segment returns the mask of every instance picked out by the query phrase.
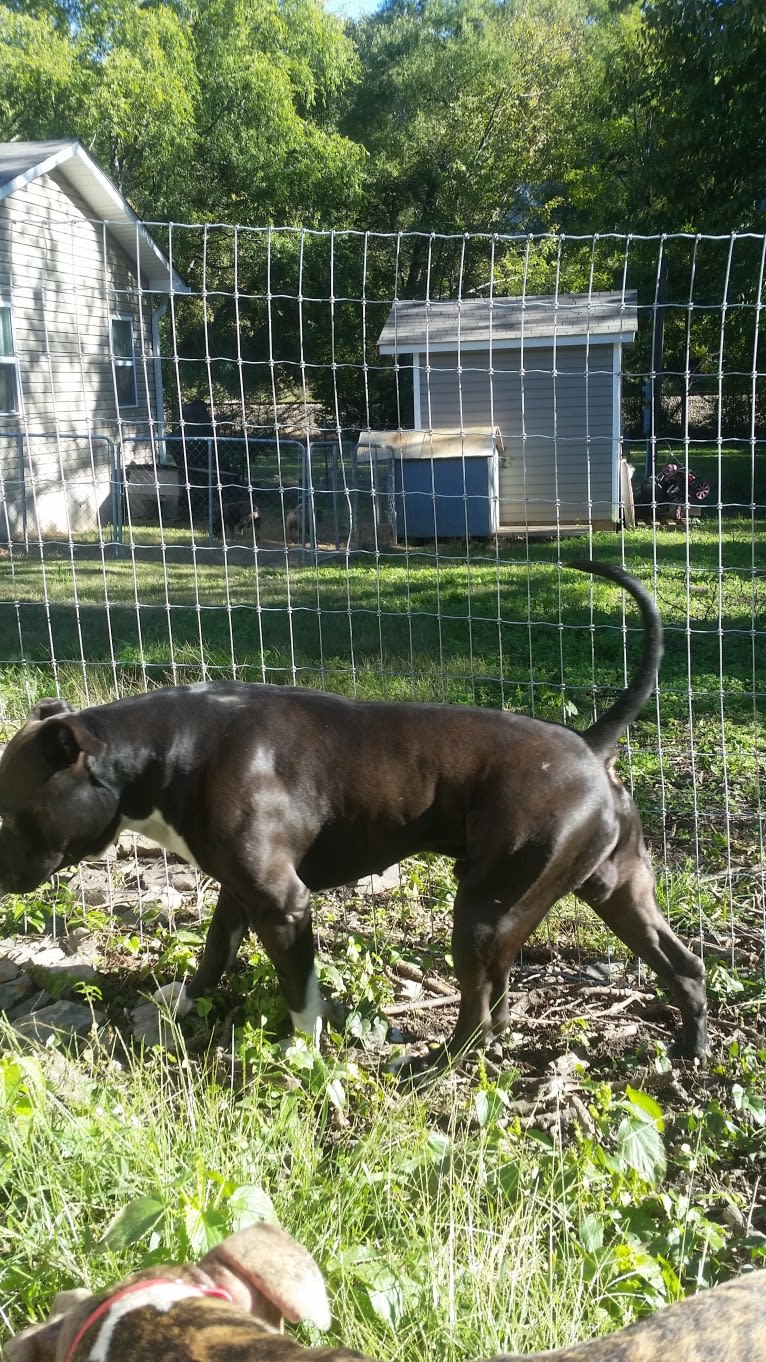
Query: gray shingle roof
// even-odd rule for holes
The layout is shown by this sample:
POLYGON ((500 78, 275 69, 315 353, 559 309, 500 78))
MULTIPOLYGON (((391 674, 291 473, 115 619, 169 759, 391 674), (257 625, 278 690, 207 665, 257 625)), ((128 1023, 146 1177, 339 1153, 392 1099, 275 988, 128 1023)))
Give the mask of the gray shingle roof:
POLYGON ((378 340, 380 353, 409 353, 434 349, 455 349, 458 343, 465 348, 486 348, 489 344, 514 347, 524 341, 588 337, 592 340, 633 340, 637 327, 637 293, 632 290, 624 293, 614 292, 465 300, 429 303, 400 301, 394 303, 378 340))
POLYGON ((172 267, 163 252, 114 185, 86 150, 75 140, 52 140, 48 141, 0 143, 0 200, 6 199, 38 178, 56 170, 71 189, 83 199, 94 219, 106 221, 109 230, 129 257, 139 264, 151 289, 163 292, 189 292, 188 286, 172 267))
POLYGON ((7 193, 13 192, 13 181, 21 176, 26 183, 30 177, 30 173, 43 162, 58 158, 59 154, 71 146, 71 142, 60 140, 52 141, 0 143, 0 197, 6 197, 7 193))

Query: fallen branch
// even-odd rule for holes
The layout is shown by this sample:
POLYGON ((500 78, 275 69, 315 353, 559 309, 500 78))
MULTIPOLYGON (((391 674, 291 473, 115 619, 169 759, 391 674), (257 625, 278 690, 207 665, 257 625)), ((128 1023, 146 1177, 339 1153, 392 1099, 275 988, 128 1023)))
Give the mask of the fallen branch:
POLYGON ((394 1004, 383 1009, 383 1015, 389 1018, 402 1016, 412 1012, 430 1010, 460 1004, 460 995, 457 991, 452 993, 402 1003, 394 1004))
POLYGON ((431 977, 416 966, 404 960, 399 960, 392 968, 394 973, 405 979, 422 984, 428 987, 432 992, 451 996, 454 992, 453 988, 436 977, 431 977))
POLYGON ((580 997, 595 997, 607 995, 620 998, 625 997, 633 998, 641 996, 654 997, 650 990, 637 990, 629 987, 609 984, 601 985, 582 985, 573 985, 572 991, 580 997))
POLYGON ((603 1018, 617 1015, 624 1011, 635 1002, 641 1002, 644 995, 637 993, 633 993, 618 1000, 609 1008, 596 1011, 589 1011, 586 1015, 587 1019, 594 1018, 603 1018))

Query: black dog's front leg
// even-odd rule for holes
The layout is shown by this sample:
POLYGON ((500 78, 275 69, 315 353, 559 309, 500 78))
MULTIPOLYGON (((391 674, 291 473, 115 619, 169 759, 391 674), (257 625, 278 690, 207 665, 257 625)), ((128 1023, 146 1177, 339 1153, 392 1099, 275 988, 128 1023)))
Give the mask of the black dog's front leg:
POLYGON ((307 906, 305 912, 294 916, 276 917, 269 913, 262 914, 254 919, 253 926, 277 972, 283 996, 288 1005, 294 1030, 311 1035, 318 1042, 325 1010, 316 974, 312 920, 307 906))
POLYGON ((154 1000, 168 1004, 178 1018, 191 1012, 195 1000, 215 988, 223 974, 234 962, 245 934, 250 928, 256 933, 276 970, 284 997, 289 1009, 294 1029, 310 1034, 318 1041, 325 1009, 316 976, 312 924, 309 906, 309 892, 292 870, 288 880, 289 893, 267 893, 254 886, 247 913, 239 897, 223 885, 211 922, 199 966, 189 982, 175 982, 156 990, 154 1000))
POLYGON ((214 989, 224 973, 234 962, 248 927, 246 916, 236 896, 226 888, 222 887, 208 930, 200 963, 189 982, 179 981, 163 986, 154 993, 154 1001, 168 1004, 176 1016, 183 1017, 191 1011, 195 1000, 214 989))

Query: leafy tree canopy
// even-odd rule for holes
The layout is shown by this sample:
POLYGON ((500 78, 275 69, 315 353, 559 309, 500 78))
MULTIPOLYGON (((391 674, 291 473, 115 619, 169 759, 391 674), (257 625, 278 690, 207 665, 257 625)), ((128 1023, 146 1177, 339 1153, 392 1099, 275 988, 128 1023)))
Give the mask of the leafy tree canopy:
POLYGON ((76 137, 91 150, 141 216, 151 219, 307 222, 348 213, 358 191, 364 152, 336 131, 337 105, 357 75, 357 55, 340 21, 326 13, 320 0, 146 0, 25 0, 0 3, 0 138, 76 137))

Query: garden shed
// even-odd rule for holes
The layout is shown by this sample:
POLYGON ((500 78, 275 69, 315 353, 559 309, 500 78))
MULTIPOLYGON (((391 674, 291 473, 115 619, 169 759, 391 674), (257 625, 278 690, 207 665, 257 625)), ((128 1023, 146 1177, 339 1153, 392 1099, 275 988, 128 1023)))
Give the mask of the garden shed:
POLYGON ((583 295, 569 294, 433 302, 395 301, 378 340, 380 352, 413 366, 413 426, 417 430, 483 431, 497 438, 497 531, 548 530, 581 526, 608 527, 618 522, 620 511, 621 405, 622 349, 634 340, 638 326, 636 292, 600 292, 583 295))
POLYGON ((94 529, 117 514, 122 481, 114 472, 133 462, 153 467, 163 431, 163 399, 158 325, 171 291, 187 293, 188 287, 107 176, 77 141, 0 142, 0 541, 94 529))

